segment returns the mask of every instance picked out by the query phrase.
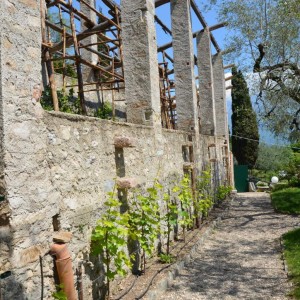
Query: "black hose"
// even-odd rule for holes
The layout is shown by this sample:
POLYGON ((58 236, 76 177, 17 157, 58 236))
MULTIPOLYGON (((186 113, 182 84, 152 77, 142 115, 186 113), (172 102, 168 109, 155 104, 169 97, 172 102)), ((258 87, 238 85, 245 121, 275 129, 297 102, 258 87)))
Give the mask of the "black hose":
POLYGON ((43 265, 42 256, 39 256, 40 263, 41 279, 41 300, 43 300, 44 296, 44 280, 43 269, 43 265))
POLYGON ((120 300, 126 295, 127 295, 134 286, 137 280, 138 276, 136 276, 133 282, 129 288, 119 296, 116 298, 113 299, 115 300, 120 300))

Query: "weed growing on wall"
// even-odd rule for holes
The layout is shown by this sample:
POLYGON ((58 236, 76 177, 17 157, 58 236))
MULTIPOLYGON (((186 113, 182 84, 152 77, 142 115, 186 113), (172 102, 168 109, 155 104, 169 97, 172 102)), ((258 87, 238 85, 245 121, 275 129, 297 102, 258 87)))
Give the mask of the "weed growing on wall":
MULTIPOLYGON (((67 94, 63 89, 58 89, 57 92, 58 102, 59 106, 59 110, 62 112, 74 114, 81 114, 80 102, 79 98, 74 96, 74 90, 70 89, 67 94)), ((48 85, 43 92, 41 98, 41 104, 44 109, 48 111, 53 111, 54 109, 51 89, 48 85)), ((94 117, 105 119, 112 119, 112 105, 108 102, 104 102, 102 106, 97 109, 94 113, 94 117)))
POLYGON ((124 276, 126 275, 126 267, 131 268, 131 263, 129 258, 124 249, 127 244, 128 230, 128 214, 126 213, 121 214, 120 211, 121 202, 118 200, 114 188, 113 192, 108 193, 108 199, 104 204, 106 208, 106 211, 98 221, 91 238, 92 244, 92 252, 97 255, 100 255, 105 266, 105 272, 107 288, 108 298, 110 294, 110 283, 117 275, 124 276))
MULTIPOLYGON (((80 114, 80 106, 79 99, 74 96, 74 89, 70 89, 67 95, 62 88, 61 90, 57 90, 57 95, 59 104, 59 108, 61 112, 76 114, 80 114)), ((47 86, 43 92, 41 98, 41 104, 44 109, 48 111, 54 110, 51 90, 49 86, 47 86)))
POLYGON ((97 109, 94 114, 95 117, 103 119, 111 119, 112 117, 112 107, 110 103, 108 102, 104 102, 102 106, 97 109))

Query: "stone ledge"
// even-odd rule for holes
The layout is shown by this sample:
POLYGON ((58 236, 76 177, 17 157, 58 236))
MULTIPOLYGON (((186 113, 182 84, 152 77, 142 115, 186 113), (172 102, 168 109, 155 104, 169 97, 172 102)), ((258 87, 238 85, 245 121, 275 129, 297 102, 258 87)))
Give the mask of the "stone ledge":
POLYGON ((124 148, 135 147, 135 140, 129 137, 121 136, 116 136, 114 139, 114 146, 117 148, 124 148))
POLYGON ((195 168, 195 164, 190 162, 187 162, 183 164, 183 168, 186 170, 191 170, 195 168))
POLYGON ((120 189, 127 189, 134 188, 138 186, 138 183, 136 179, 134 178, 118 178, 116 181, 117 187, 120 189))
POLYGON ((53 236, 53 242, 58 243, 68 243, 70 242, 72 238, 72 233, 70 232, 63 231, 59 232, 55 232, 53 236))

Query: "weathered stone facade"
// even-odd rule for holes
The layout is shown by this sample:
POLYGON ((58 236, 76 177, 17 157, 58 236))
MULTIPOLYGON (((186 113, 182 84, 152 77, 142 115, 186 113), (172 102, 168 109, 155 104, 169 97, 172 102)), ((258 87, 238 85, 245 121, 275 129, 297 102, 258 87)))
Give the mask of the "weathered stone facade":
MULTIPOLYGON (((92 229, 103 211, 103 202, 108 191, 112 190, 117 177, 127 178, 132 179, 143 187, 149 185, 156 177, 167 186, 173 174, 183 175, 185 163, 193 163, 198 172, 206 165, 210 165, 216 170, 215 175, 219 181, 228 182, 227 170, 223 163, 225 140, 223 130, 218 137, 211 130, 208 135, 199 135, 196 119, 198 112, 193 111, 188 114, 187 120, 182 123, 186 131, 167 130, 160 127, 160 116, 158 76, 156 53, 153 0, 135 1, 123 0, 122 7, 124 11, 123 29, 127 109, 127 116, 129 123, 120 123, 88 117, 44 111, 39 102, 41 91, 41 25, 39 0, 1 0, 0 45, 0 126, 1 130, 0 161, 0 287, 3 299, 40 299, 42 290, 40 263, 43 267, 43 287, 44 299, 51 299, 56 284, 53 269, 53 257, 48 254, 54 234, 58 231, 71 232, 73 236, 68 246, 72 254, 74 273, 79 264, 83 264, 83 285, 85 299, 97 299, 97 291, 102 277, 98 266, 90 255, 90 237, 92 229), (192 148, 196 156, 192 162, 184 155, 183 148, 187 146, 192 148), (124 138, 125 147, 121 158, 115 144, 119 137, 124 138), (126 41, 133 33, 140 34, 140 43, 132 45, 126 41), (138 56, 142 64, 134 63, 138 56)), ((192 83, 178 85, 192 90, 185 94, 194 98, 188 100, 188 106, 177 104, 183 108, 196 110, 195 102, 194 81, 192 77, 192 83)), ((192 67, 188 67, 183 80, 189 81, 193 75, 192 67)), ((192 63, 192 54, 187 62, 192 63)))

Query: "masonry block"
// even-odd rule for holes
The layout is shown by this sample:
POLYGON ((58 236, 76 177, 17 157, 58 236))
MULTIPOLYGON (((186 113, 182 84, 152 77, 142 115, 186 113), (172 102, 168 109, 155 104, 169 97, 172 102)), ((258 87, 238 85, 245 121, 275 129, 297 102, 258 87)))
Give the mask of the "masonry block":
POLYGON ((127 121, 131 123, 149 125, 154 125, 161 126, 159 76, 158 67, 157 52, 156 33, 154 21, 155 9, 154 0, 122 0, 122 29, 123 45, 124 67, 125 83, 126 81, 125 97, 127 105, 127 121))
POLYGON ((138 183, 136 179, 132 178, 118 178, 116 184, 117 182, 117 187, 120 189, 129 189, 134 188, 138 186, 138 183))
POLYGON ((221 136, 228 137, 228 126, 227 113, 226 96, 226 92, 224 72, 222 55, 223 54, 219 53, 213 56, 213 63, 214 93, 215 101, 216 123, 216 135, 221 136))
POLYGON ((194 71, 194 56, 190 9, 190 1, 186 0, 171 0, 171 8, 172 28, 173 40, 174 62, 174 70, 175 82, 177 121, 177 128, 182 130, 198 132, 197 101, 196 87, 194 71))
POLYGON ((198 60, 199 83, 200 123, 200 131, 202 134, 214 136, 216 131, 216 119, 215 106, 214 83, 211 52, 211 48, 210 33, 207 27, 204 31, 199 33, 197 37, 198 60))
POLYGON ((126 137, 118 136, 114 138, 114 146, 117 148, 122 148, 135 147, 135 140, 129 137, 126 137))

